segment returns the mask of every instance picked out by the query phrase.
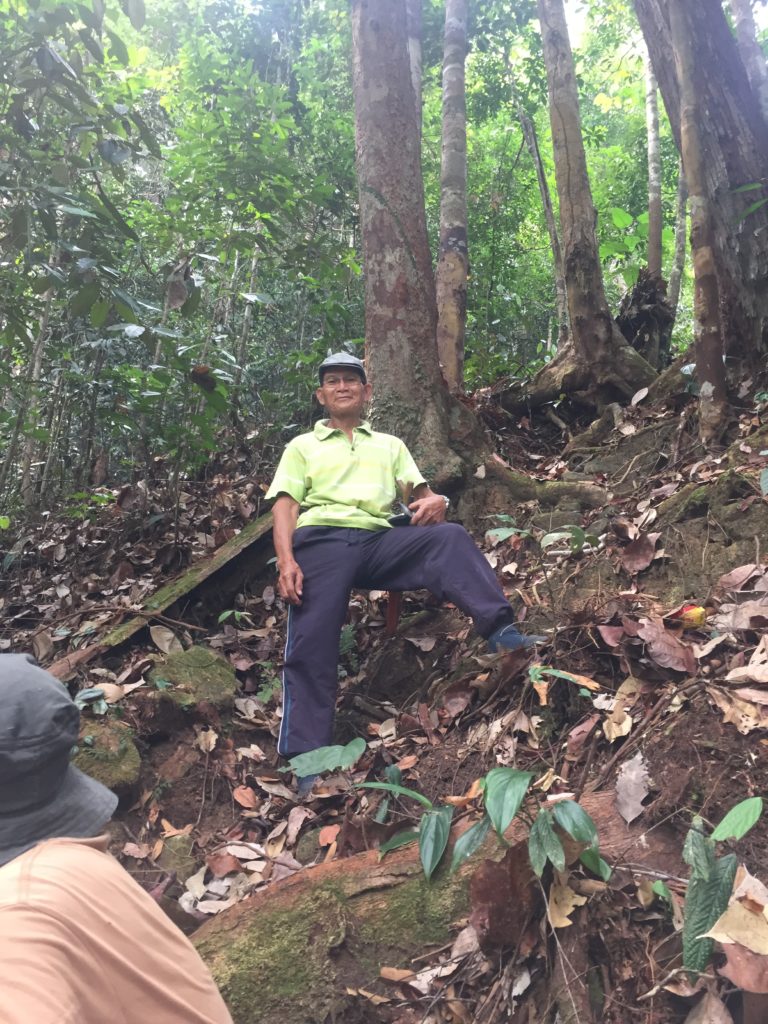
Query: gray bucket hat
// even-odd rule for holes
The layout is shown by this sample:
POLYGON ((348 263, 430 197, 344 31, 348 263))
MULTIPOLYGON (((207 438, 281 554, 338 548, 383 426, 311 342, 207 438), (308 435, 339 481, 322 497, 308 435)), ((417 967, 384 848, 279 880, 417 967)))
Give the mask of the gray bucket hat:
POLYGON ((346 352, 336 352, 326 357, 320 365, 318 369, 319 379, 321 384, 325 373, 329 371, 344 368, 355 370, 360 376, 364 384, 368 382, 367 381, 364 363, 357 357, 346 352))
POLYGON ((80 713, 62 683, 37 665, 29 655, 0 654, 0 867, 45 839, 56 837, 84 838, 96 835, 111 817, 118 801, 111 791, 70 764, 70 753, 78 738, 80 713))

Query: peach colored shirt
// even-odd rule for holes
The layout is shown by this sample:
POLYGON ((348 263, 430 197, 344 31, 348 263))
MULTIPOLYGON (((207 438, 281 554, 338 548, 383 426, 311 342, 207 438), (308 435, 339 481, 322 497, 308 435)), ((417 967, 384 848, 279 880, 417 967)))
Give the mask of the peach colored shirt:
POLYGON ((206 966, 190 943, 152 899, 106 851, 107 836, 90 839, 50 839, 0 867, 0 1021, 9 1024, 231 1024, 231 1018, 206 966))

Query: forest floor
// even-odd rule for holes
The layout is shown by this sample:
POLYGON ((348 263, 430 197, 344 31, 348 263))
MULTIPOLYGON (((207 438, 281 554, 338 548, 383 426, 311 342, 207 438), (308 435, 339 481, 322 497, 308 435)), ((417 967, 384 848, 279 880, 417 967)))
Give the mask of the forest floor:
MULTIPOLYGON (((498 457, 539 480, 586 478, 606 488, 606 504, 587 513, 514 506, 475 534, 525 626, 550 637, 535 655, 489 655, 465 618, 425 593, 407 593, 395 636, 385 635, 387 594, 355 593, 343 634, 337 742, 363 736, 367 749, 353 769, 323 776, 309 800, 301 803, 276 754, 285 609, 275 594, 273 568, 232 592, 224 575, 215 588, 192 592, 127 642, 69 673, 66 681, 85 709, 77 763, 121 793, 120 810, 111 828, 114 853, 188 934, 208 919, 238 921, 232 912, 303 877, 311 889, 313 865, 355 863, 420 817, 415 801, 353 786, 397 769, 403 785, 454 807, 454 821, 478 820, 477 780, 496 765, 512 765, 534 773, 536 799, 548 807, 557 794, 604 799, 609 825, 595 813, 596 825, 627 836, 611 846, 612 876, 602 881, 574 862, 535 890, 524 914, 498 912, 505 890, 480 863, 453 918, 400 941, 395 931, 370 963, 334 952, 330 1004, 306 991, 298 1012, 285 989, 245 1003, 218 946, 210 958, 238 1023, 270 1021, 470 1022, 575 1020, 752 1024, 765 1016, 765 1003, 740 991, 768 992, 765 938, 718 945, 699 979, 681 970, 681 932, 688 873, 682 849, 696 814, 707 832, 738 802, 768 791, 768 566, 760 544, 768 526, 766 407, 748 402, 721 453, 701 450, 686 397, 662 408, 644 408, 642 396, 599 446, 562 455, 568 437, 548 418, 511 419, 486 398, 482 412, 496 433, 498 457)), ((251 475, 249 453, 231 451, 205 481, 188 484, 176 509, 169 508, 160 482, 141 481, 51 516, 18 534, 5 553, 0 650, 32 650, 47 667, 99 640, 169 579, 228 543, 257 511, 269 474, 251 475)), ((768 819, 762 818, 744 839, 717 844, 767 884, 768 819)), ((268 970, 278 975, 278 958, 305 953, 282 946, 268 970)), ((753 912, 766 904, 756 883, 749 893, 753 912)))

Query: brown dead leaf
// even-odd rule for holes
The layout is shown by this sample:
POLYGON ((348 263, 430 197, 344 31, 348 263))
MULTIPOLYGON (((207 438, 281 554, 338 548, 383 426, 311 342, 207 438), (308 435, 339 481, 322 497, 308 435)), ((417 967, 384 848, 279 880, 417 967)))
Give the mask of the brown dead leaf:
POLYGON ((404 639, 411 643, 423 652, 428 652, 432 651, 436 643, 436 637, 404 637, 404 639))
POLYGON ((755 729, 768 726, 768 712, 763 712, 760 706, 740 699, 730 692, 712 686, 707 688, 708 693, 722 711, 725 722, 734 724, 739 732, 746 735, 755 729))
POLYGON ((691 1011, 686 1018, 684 1024, 733 1024, 733 1018, 718 996, 710 991, 706 991, 702 999, 691 1011))
POLYGON ((49 633, 44 631, 36 634, 32 639, 32 648, 35 659, 42 664, 50 658, 54 651, 54 643, 53 639, 49 633))
POLYGON ((341 826, 337 824, 324 826, 320 831, 318 838, 319 845, 322 847, 329 846, 335 842, 339 833, 341 826))
POLYGON ((404 771, 414 767, 418 764, 418 759, 417 755, 411 754, 405 756, 396 763, 397 767, 404 771))
POLYGON ((587 898, 574 892, 569 886, 553 883, 550 888, 548 903, 548 917, 552 927, 557 928, 569 927, 573 922, 569 917, 577 907, 587 903, 587 898))
POLYGON ((690 675, 696 674, 696 661, 691 647, 681 641, 667 629, 661 619, 641 619, 638 625, 638 636, 646 643, 648 651, 651 657, 660 667, 669 668, 690 675))
POLYGON ((384 966, 380 970, 380 977, 384 980, 397 983, 412 979, 415 972, 411 970, 384 966))
POLYGON ((632 728, 633 724, 631 717, 627 714, 622 700, 617 700, 613 710, 605 719, 603 723, 603 730, 605 735, 609 742, 613 742, 617 739, 628 735, 632 728))
POLYGON ((248 786, 243 785, 235 788, 232 793, 233 799, 243 807, 250 809, 257 809, 261 802, 255 791, 248 786))
POLYGON ((661 533, 641 534, 624 547, 618 556, 625 570, 633 575, 647 568, 654 559, 656 552, 656 545, 661 533))
POLYGON ((724 912, 708 932, 703 934, 714 939, 726 947, 728 943, 737 942, 752 952, 768 958, 768 921, 759 908, 756 913, 739 900, 732 900, 724 912))
POLYGON ((748 581, 762 569, 757 564, 751 563, 740 566, 721 576, 714 588, 716 592, 722 593, 735 592, 741 590, 748 581))
POLYGON ((164 626, 156 625, 150 627, 150 634, 154 643, 162 652, 167 654, 183 652, 183 646, 171 629, 164 626))
POLYGON ((470 923, 475 929, 481 949, 485 951, 517 945, 531 919, 539 898, 536 881, 528 860, 526 843, 519 843, 510 847, 501 862, 486 860, 481 863, 470 880, 470 923))
POLYGON ((726 957, 726 964, 717 972, 729 980, 738 988, 746 992, 768 994, 768 957, 753 952, 737 942, 722 945, 722 951, 726 957))
POLYGON ((315 817, 314 812, 307 807, 296 805, 289 812, 287 824, 287 844, 289 847, 294 845, 297 839, 303 823, 309 818, 315 817))
POLYGON ((161 818, 161 825, 163 829, 162 834, 163 838, 167 839, 176 836, 183 836, 188 835, 192 832, 193 826, 191 822, 181 828, 176 828, 171 822, 164 818, 161 818))
POLYGON ((600 720, 600 715, 595 713, 591 715, 584 721, 569 731, 567 743, 566 759, 572 761, 577 759, 586 741, 591 735, 595 727, 600 720))
POLYGON ((533 682, 533 687, 538 696, 541 706, 548 706, 548 698, 549 682, 542 680, 533 682))
POLYGON ((624 626, 606 625, 598 625, 597 629, 604 642, 610 647, 615 647, 619 645, 625 634, 624 626))
POLYGON ((241 871, 241 863, 239 859, 226 851, 226 848, 213 853, 206 857, 206 863, 208 867, 212 872, 215 878, 222 878, 228 874, 241 871))
POLYGON ((195 744, 199 749, 205 753, 210 753, 215 749, 218 738, 218 733, 212 728, 196 724, 194 727, 196 735, 195 744))
POLYGON ((452 684, 443 691, 441 700, 442 706, 451 720, 463 712, 471 702, 475 694, 475 690, 466 681, 459 681, 452 684))
POLYGON ((481 791, 480 784, 480 780, 476 779, 470 786, 466 793, 462 796, 450 796, 444 797, 444 802, 448 803, 455 807, 459 807, 463 808, 469 806, 479 795, 481 791))
POLYGON ((126 842, 121 850, 122 854, 138 859, 144 859, 150 856, 150 848, 149 844, 145 843, 126 842))

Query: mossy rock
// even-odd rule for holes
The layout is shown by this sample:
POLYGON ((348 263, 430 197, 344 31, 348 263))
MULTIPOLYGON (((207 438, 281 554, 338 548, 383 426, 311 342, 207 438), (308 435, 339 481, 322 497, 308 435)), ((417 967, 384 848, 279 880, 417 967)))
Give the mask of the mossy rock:
POLYGON ((135 794, 139 783, 141 764, 139 753, 133 739, 133 733, 129 727, 113 718, 106 717, 83 719, 78 746, 78 751, 73 760, 74 766, 106 786, 123 799, 135 794))
POLYGON ((237 684, 235 673, 228 661, 208 649, 198 646, 194 646, 187 650, 169 655, 165 661, 157 665, 150 673, 150 680, 158 689, 148 692, 146 696, 155 700, 171 702, 186 712, 192 711, 199 705, 204 703, 220 712, 230 710, 233 705, 237 684))

